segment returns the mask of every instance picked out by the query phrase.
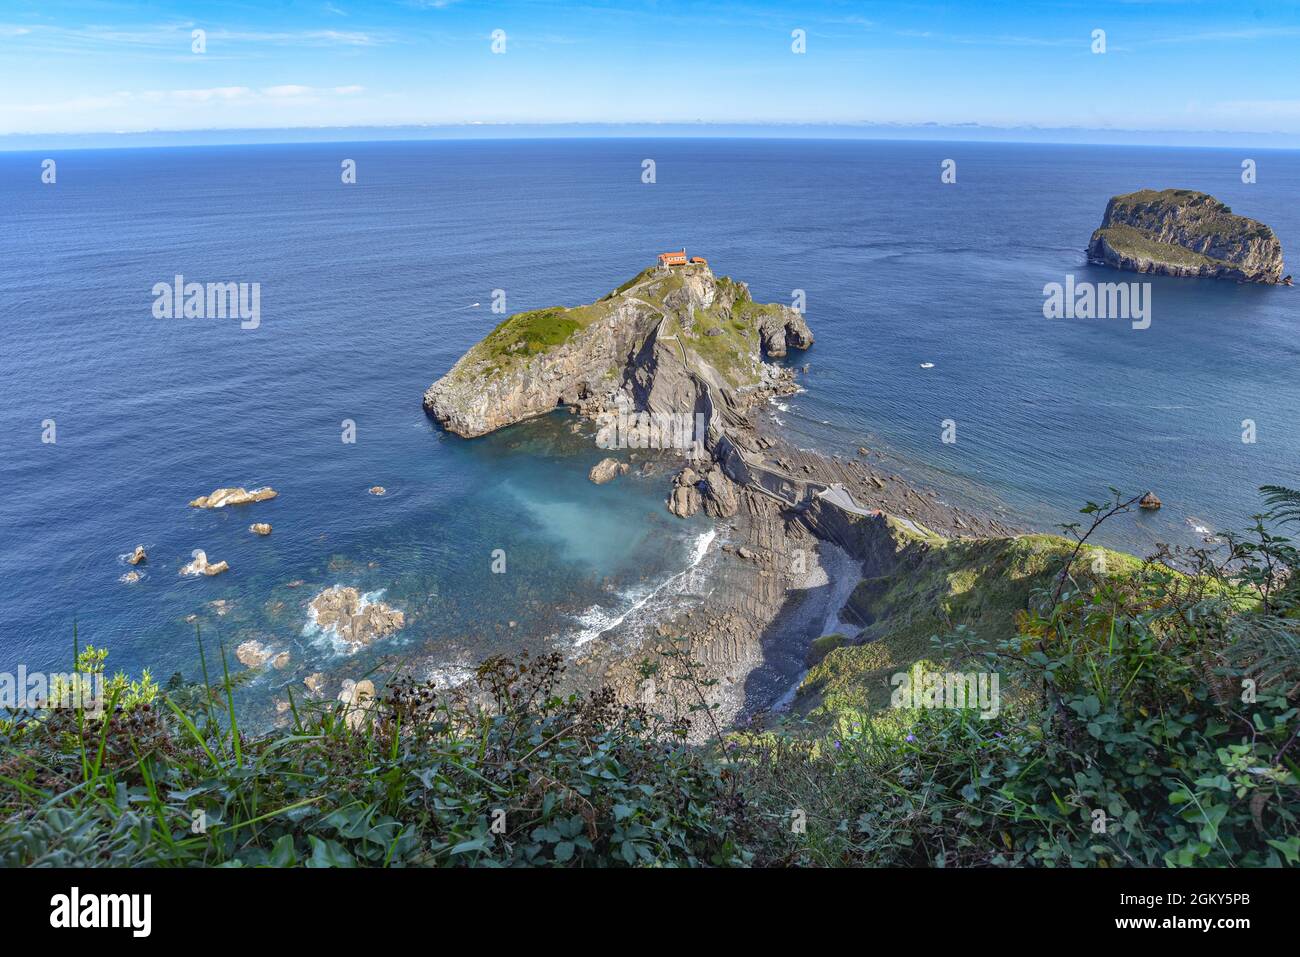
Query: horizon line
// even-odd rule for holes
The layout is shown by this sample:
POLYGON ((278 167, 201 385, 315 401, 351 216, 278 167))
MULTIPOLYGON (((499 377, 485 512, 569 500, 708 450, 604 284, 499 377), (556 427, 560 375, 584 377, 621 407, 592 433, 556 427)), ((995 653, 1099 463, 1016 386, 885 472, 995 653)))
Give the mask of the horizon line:
POLYGON ((91 148, 141 148, 152 146, 219 145, 293 145, 307 143, 445 140, 579 138, 572 134, 605 130, 606 138, 630 138, 638 134, 650 138, 669 138, 665 133, 690 138, 712 133, 714 138, 757 138, 755 134, 799 132, 805 134, 773 138, 840 140, 863 139, 914 141, 959 139, 966 142, 1031 143, 1038 145, 1092 145, 1155 146, 1193 148, 1230 148, 1248 146, 1258 149, 1294 150, 1300 147, 1300 135, 1278 131, 1245 131, 1023 125, 999 126, 975 123, 945 124, 930 121, 917 123, 770 121, 583 121, 561 122, 469 121, 452 123, 162 129, 0 133, 0 153, 63 147, 92 139, 105 141, 91 148), (352 133, 371 134, 357 139, 352 133), (418 134, 401 140, 400 134, 418 134), (1276 140, 1272 145, 1257 140, 1276 140))

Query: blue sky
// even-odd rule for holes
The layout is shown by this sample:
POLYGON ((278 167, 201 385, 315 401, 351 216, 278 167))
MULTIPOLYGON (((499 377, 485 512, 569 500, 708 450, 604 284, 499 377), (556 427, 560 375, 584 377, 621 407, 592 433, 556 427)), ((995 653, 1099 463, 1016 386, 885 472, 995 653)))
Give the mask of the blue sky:
POLYGON ((543 0, 301 0, 234 3, 135 3, 112 0, 5 0, 0 6, 0 134, 488 123, 744 123, 985 125, 1300 134, 1300 16, 1293 2, 1063 2, 1059 3, 801 2, 697 3, 635 0, 587 6, 543 0), (206 30, 206 53, 191 52, 193 29, 206 30), (806 54, 791 52, 793 30, 806 31, 806 54), (1106 53, 1092 53, 1092 32, 1105 30, 1106 53), (492 31, 505 31, 505 53, 492 53, 492 31))

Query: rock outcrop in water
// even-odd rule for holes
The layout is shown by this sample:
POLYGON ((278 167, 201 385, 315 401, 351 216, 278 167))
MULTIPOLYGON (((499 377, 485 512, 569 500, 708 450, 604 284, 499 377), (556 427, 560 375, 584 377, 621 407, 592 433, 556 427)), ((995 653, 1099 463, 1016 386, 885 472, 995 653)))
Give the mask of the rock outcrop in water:
POLYGON ((367 601, 355 587, 335 586, 324 590, 314 597, 308 606, 315 622, 322 629, 332 631, 355 649, 368 645, 381 638, 404 627, 406 618, 402 612, 377 601, 367 601))
POLYGON ((1161 191, 1145 190, 1113 197, 1107 205, 1101 226, 1094 232, 1087 250, 1088 261, 1130 271, 1182 277, 1222 278, 1244 282, 1277 283, 1284 281, 1282 246, 1271 228, 1257 221, 1234 214, 1229 207, 1205 193, 1189 190, 1166 189, 1161 191))
POLYGON ((589 480, 595 484, 605 484, 628 472, 630 466, 626 463, 622 463, 615 459, 607 457, 592 467, 589 473, 589 480))
POLYGON ((205 552, 201 550, 195 550, 192 554, 192 561, 181 569, 180 574, 184 576, 196 576, 200 575, 213 576, 223 573, 229 569, 228 563, 224 560, 214 563, 209 563, 205 552))
POLYGON ((235 654, 237 659, 248 668, 256 668, 261 666, 271 659, 274 654, 271 649, 258 640, 247 640, 237 646, 235 654))
POLYGON ((595 303, 570 308, 555 307, 516 314, 505 320, 426 391, 423 402, 427 412, 449 431, 465 437, 479 436, 565 405, 589 412, 626 408, 650 412, 693 413, 701 400, 703 380, 725 404, 744 404, 774 389, 764 385, 762 356, 783 357, 789 347, 807 349, 814 339, 800 312, 781 304, 755 304, 745 284, 714 275, 706 264, 648 269, 595 303))
POLYGON ((258 488, 251 491, 247 490, 242 487, 226 487, 217 489, 209 495, 196 498, 188 504, 192 507, 210 509, 222 508, 231 505, 249 504, 275 498, 278 494, 274 489, 267 487, 258 488))

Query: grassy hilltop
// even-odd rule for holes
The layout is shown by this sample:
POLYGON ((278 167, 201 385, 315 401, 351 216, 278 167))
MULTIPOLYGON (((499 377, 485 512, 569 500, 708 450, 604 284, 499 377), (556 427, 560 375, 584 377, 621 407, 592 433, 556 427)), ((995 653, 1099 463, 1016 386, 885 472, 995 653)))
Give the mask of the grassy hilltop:
POLYGON ((571 307, 555 306, 513 314, 502 321, 425 392, 425 409, 448 430, 469 438, 554 410, 557 404, 571 405, 598 400, 612 400, 612 394, 645 368, 657 343, 673 343, 672 352, 692 371, 705 373, 717 386, 739 394, 754 390, 763 383, 764 357, 785 356, 787 347, 808 348, 813 338, 802 316, 788 305, 755 303, 745 283, 714 275, 706 263, 693 263, 667 268, 648 268, 595 302, 571 307))
POLYGON ((505 319, 467 353, 454 374, 466 377, 482 369, 495 376, 526 365, 530 358, 551 353, 597 323, 612 321, 617 310, 631 301, 648 305, 654 320, 666 320, 665 335, 679 335, 723 373, 733 386, 757 383, 761 317, 780 315, 781 305, 755 303, 744 285, 724 276, 713 279, 706 266, 679 266, 666 273, 651 266, 594 303, 572 307, 556 306, 513 314, 505 319), (716 284, 709 305, 691 301, 688 286, 691 279, 706 276, 716 284))

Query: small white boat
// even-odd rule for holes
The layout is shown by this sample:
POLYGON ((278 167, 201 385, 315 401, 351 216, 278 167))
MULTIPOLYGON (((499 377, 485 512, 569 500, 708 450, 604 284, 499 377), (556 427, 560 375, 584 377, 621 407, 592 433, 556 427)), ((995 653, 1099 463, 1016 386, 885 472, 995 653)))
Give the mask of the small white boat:
POLYGON ((929 369, 934 367, 934 363, 930 362, 924 362, 920 364, 920 368, 925 369, 929 369))

